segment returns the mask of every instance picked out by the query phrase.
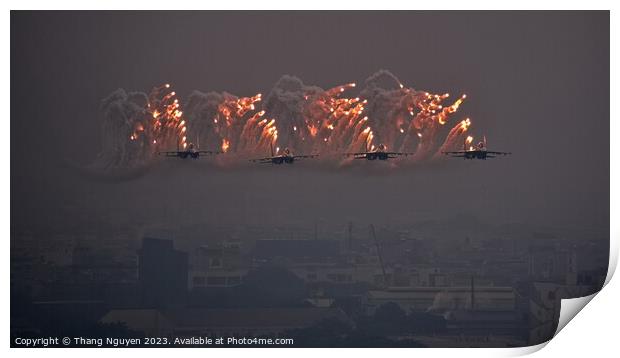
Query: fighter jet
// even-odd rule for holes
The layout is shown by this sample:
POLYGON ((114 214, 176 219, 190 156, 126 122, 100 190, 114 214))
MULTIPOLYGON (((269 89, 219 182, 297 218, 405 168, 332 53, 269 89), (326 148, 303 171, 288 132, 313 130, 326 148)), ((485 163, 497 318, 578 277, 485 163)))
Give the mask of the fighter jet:
POLYGON ((406 156, 411 155, 414 153, 394 152, 387 152, 387 146, 383 144, 379 144, 376 149, 372 149, 365 152, 349 153, 345 153, 346 156, 353 156, 354 159, 379 160, 386 160, 395 158, 399 156, 406 156))
POLYGON ((207 151, 199 150, 195 148, 193 143, 189 143, 185 149, 181 150, 182 149, 177 149, 177 151, 166 151, 158 152, 159 155, 164 155, 167 157, 177 157, 183 159, 191 158, 194 159, 198 159, 201 154, 205 154, 214 155, 224 153, 219 151, 207 151))
POLYGON ((500 155, 509 155, 512 153, 508 152, 488 151, 486 137, 484 137, 483 141, 479 142, 476 146, 471 146, 467 149, 468 138, 464 139, 463 151, 443 152, 441 153, 454 157, 468 159, 476 159, 485 160, 488 158, 494 158, 500 155))
POLYGON ((313 158, 318 157, 318 154, 306 155, 293 155, 289 148, 285 148, 282 152, 282 154, 275 154, 274 152, 273 145, 270 145, 271 152, 271 156, 263 158, 253 159, 249 160, 252 162, 257 162, 261 164, 282 164, 284 163, 289 164, 293 164, 296 159, 307 158, 313 158))

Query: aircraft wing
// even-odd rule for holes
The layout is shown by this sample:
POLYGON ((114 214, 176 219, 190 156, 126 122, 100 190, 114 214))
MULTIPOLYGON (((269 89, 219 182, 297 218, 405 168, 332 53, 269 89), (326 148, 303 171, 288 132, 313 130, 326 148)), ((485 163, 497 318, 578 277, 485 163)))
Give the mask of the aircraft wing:
POLYGON ((449 151, 445 152, 440 152, 445 155, 449 155, 453 157, 465 157, 465 151, 449 151))
POLYGON ((504 152, 490 151, 485 152, 488 154, 497 155, 509 155, 512 153, 508 152, 504 152))
POLYGON ((347 156, 353 156, 354 159, 366 159, 367 153, 349 153, 351 154, 347 154, 347 156))
POLYGON ((297 158, 315 158, 319 156, 319 154, 312 154, 310 155, 295 155, 292 157, 297 158))
POLYGON ((223 154, 223 152, 221 151, 208 151, 200 150, 202 151, 197 151, 198 153, 203 154, 203 153, 206 154, 213 154, 211 155, 223 154))
POLYGON ((394 156, 392 157, 399 156, 405 156, 412 155, 415 153, 401 152, 387 152, 385 153, 389 156, 394 156))
POLYGON ((178 156, 179 152, 175 151, 167 151, 165 152, 158 152, 158 155, 164 155, 168 157, 174 157, 178 156))
POLYGON ((467 152, 465 151, 443 151, 440 153, 448 155, 449 154, 463 154, 467 152))
POLYGON ((270 163, 273 158, 271 157, 268 157, 264 158, 251 159, 248 161, 255 162, 266 163, 270 163))

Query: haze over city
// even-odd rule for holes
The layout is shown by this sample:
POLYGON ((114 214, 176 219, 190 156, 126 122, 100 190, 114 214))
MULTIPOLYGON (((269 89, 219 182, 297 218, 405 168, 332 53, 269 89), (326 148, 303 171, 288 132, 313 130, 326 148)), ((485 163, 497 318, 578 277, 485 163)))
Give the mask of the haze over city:
MULTIPOLYGON (((189 282, 179 299, 192 308, 192 292, 202 294, 191 277, 201 261, 195 257, 205 245, 212 248, 240 241, 237 268, 250 272, 266 260, 298 274, 296 266, 263 256, 260 240, 338 241, 343 246, 334 252, 332 244, 309 249, 320 253, 339 252, 330 264, 349 265, 355 253, 377 257, 382 250, 368 231, 371 224, 385 247, 402 245, 416 254, 404 259, 396 249, 373 267, 385 264, 380 281, 370 274, 367 284, 377 291, 398 285, 399 270, 445 269, 446 286, 467 287, 473 266, 481 285, 504 287, 515 303, 511 310, 521 313, 520 299, 531 299, 520 286, 540 280, 566 283, 587 293, 599 283, 597 260, 608 255, 609 197, 609 12, 54 12, 11 12, 11 227, 12 261, 29 289, 13 290, 35 302, 73 298, 55 295, 68 282, 83 282, 71 275, 37 279, 35 266, 51 264, 59 273, 70 266, 79 272, 83 250, 111 250, 109 256, 135 269, 134 255, 148 255, 150 245, 163 252, 185 251, 185 269, 172 265, 189 282), (461 120, 472 118, 468 131, 478 140, 487 137, 489 149, 512 152, 509 156, 485 160, 466 160, 439 155, 408 166, 408 156, 388 161, 359 161, 345 165, 326 165, 322 158, 302 160, 290 165, 261 165, 249 162, 252 156, 239 157, 235 165, 224 165, 216 156, 184 160, 153 155, 144 165, 92 169, 106 149, 104 99, 119 90, 149 93, 150 89, 170 82, 182 108, 196 91, 268 97, 283 76, 293 76, 306 85, 327 89, 354 82, 357 86, 346 91, 348 99, 358 97, 367 77, 387 69, 407 88, 441 94, 449 92, 446 108, 463 94, 468 96, 445 126, 438 126, 436 151, 461 120), (546 245, 557 264, 537 277, 525 253, 536 251, 537 245, 546 245), (495 256, 519 262, 514 275, 486 275, 495 256), (593 255, 572 260, 577 245, 584 245, 593 255), (457 260, 448 248, 461 245, 468 254, 457 260), (150 242, 144 238, 171 240, 170 245, 150 242), (449 271, 467 260, 462 272, 449 271), (56 254, 54 245, 67 251, 56 254), (346 240, 359 240, 359 248, 346 240)), ((106 308, 167 307, 169 301, 144 301, 127 304, 106 303, 106 308)), ((125 273, 88 284, 127 283, 149 285, 125 273)), ((200 142, 200 149, 221 150, 221 139, 200 142)), ((511 332, 510 344, 518 345, 533 341, 511 332)), ((279 133, 281 147, 301 144, 279 133)), ((366 321, 343 309, 361 328, 366 321)), ((185 115, 190 133, 195 112, 185 115)), ((462 134, 451 148, 460 149, 462 134)), ((532 328, 524 319, 515 326, 532 328)), ((407 287, 419 285, 407 280, 407 287)))

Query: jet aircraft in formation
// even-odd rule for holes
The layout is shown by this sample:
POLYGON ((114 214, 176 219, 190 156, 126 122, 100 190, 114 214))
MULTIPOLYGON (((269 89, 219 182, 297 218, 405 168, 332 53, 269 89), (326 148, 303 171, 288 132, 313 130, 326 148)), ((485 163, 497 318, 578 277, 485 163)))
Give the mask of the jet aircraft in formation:
POLYGON ((216 151, 209 151, 199 150, 195 148, 193 143, 189 143, 186 149, 181 150, 180 148, 175 151, 166 151, 158 152, 159 155, 164 155, 167 157, 176 157, 181 159, 185 159, 189 158, 194 159, 198 159, 201 154, 205 154, 212 155, 222 154, 224 152, 216 151))
POLYGON ((271 156, 267 157, 254 159, 250 159, 251 162, 256 162, 262 164, 274 164, 278 165, 286 163, 287 164, 293 164, 296 159, 309 158, 314 158, 318 157, 318 154, 302 155, 294 155, 288 147, 284 149, 281 154, 274 153, 273 145, 270 145, 271 152, 271 156))
POLYGON ((391 152, 387 151, 387 146, 383 144, 379 144, 375 149, 368 150, 364 152, 350 153, 345 153, 346 156, 351 156, 355 159, 378 160, 386 160, 395 158, 399 156, 406 156, 411 155, 414 153, 396 152, 391 152))
POLYGON ((491 151, 487 150, 487 144, 486 137, 484 137, 483 141, 479 142, 476 146, 471 146, 467 149, 467 137, 464 141, 463 150, 459 151, 450 151, 442 152, 443 154, 448 155, 452 157, 460 158, 472 160, 474 159, 485 160, 488 158, 494 158, 501 155, 504 156, 512 154, 508 152, 491 151))
MULTIPOLYGON (((468 139, 464 139, 463 150, 457 151, 445 151, 441 153, 456 158, 487 160, 487 158, 494 158, 498 156, 503 156, 510 155, 510 152, 491 151, 487 150, 487 142, 485 136, 483 140, 475 146, 471 146, 467 149, 468 139)), ((274 152, 273 145, 270 145, 271 152, 271 156, 249 160, 252 162, 263 164, 292 164, 299 159, 310 159, 317 158, 320 154, 312 154, 294 155, 289 148, 285 148, 281 153, 274 152)), ((345 153, 346 156, 353 157, 353 159, 363 159, 371 161, 378 160, 383 161, 403 156, 413 155, 415 153, 401 152, 392 152, 387 150, 387 146, 383 144, 379 144, 376 148, 361 152, 345 153)), ((202 154, 213 155, 221 154, 224 152, 218 151, 199 150, 193 143, 189 143, 186 149, 178 149, 175 151, 166 151, 158 152, 159 155, 164 155, 167 157, 174 157, 182 159, 192 158, 197 160, 202 154)))

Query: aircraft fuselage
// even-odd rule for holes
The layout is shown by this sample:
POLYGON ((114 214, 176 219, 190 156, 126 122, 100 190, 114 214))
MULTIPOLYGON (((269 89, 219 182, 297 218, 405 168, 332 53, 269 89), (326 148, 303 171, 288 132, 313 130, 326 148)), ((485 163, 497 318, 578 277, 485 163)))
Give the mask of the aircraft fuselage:
POLYGON ((191 158, 194 159, 198 159, 200 154, 199 152, 195 151, 181 151, 177 153, 177 156, 183 159, 191 158))
POLYGON ((365 159, 370 160, 385 160, 389 159, 389 157, 387 153, 383 152, 373 152, 369 153, 366 153, 365 155, 365 159))
POLYGON ((279 156, 271 158, 271 163, 274 164, 282 164, 286 163, 287 164, 291 164, 294 162, 295 158, 291 156, 279 156))
POLYGON ((485 150, 475 150, 473 151, 466 151, 463 156, 464 159, 479 159, 486 160, 487 156, 487 151, 485 150))

